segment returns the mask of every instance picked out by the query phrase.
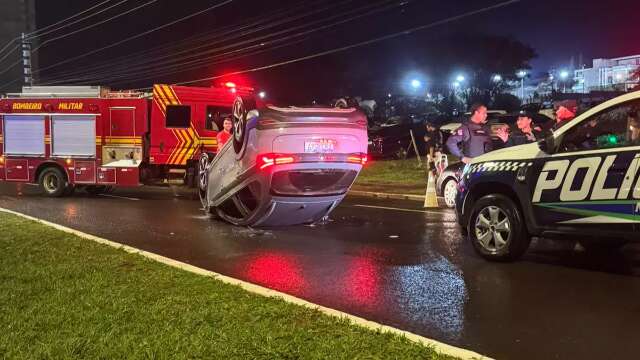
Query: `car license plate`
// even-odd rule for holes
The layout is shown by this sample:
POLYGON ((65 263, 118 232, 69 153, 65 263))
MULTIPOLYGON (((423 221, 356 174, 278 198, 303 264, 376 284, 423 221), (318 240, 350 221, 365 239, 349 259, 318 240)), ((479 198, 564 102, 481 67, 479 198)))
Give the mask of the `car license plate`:
POLYGON ((319 139, 315 140, 304 141, 304 149, 305 153, 326 153, 335 151, 335 149, 337 142, 332 139, 319 139))

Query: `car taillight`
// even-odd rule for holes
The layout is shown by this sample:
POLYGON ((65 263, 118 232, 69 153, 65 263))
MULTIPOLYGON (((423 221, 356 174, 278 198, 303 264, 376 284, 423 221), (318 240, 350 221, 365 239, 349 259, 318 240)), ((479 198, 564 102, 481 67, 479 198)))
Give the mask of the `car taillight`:
POLYGON ((263 154, 258 156, 257 161, 257 165, 261 170, 269 167, 274 165, 278 165, 294 163, 296 160, 293 156, 289 155, 269 154, 263 154))
POLYGON ((296 163, 304 163, 323 162, 330 163, 343 162, 362 165, 366 164, 368 160, 367 155, 362 153, 346 154, 327 154, 321 153, 289 154, 280 154, 269 153, 258 155, 256 165, 261 171, 275 165, 282 165, 296 163))
POLYGON ((358 155, 351 155, 347 157, 347 162, 352 163, 364 165, 367 163, 368 159, 366 154, 360 154, 358 155))

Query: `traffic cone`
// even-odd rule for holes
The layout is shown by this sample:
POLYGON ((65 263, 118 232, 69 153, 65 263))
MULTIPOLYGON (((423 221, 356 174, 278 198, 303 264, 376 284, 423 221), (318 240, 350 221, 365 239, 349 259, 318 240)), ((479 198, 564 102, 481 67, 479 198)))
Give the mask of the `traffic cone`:
POLYGON ((431 158, 429 155, 427 166, 428 176, 427 187, 425 195, 425 199, 423 207, 426 208, 439 208, 436 192, 435 176, 433 171, 431 168, 431 158))

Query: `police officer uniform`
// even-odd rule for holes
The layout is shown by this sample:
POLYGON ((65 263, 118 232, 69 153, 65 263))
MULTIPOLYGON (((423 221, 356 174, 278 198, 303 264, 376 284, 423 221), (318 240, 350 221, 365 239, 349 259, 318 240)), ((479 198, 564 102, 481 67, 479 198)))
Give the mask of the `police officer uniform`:
POLYGON ((451 154, 461 159, 465 157, 473 158, 484 154, 493 150, 493 146, 490 127, 482 124, 477 124, 470 121, 462 125, 448 138, 446 144, 448 149, 451 154))
POLYGON ((518 129, 509 134, 508 140, 505 144, 505 147, 509 147, 514 146, 536 142, 544 137, 542 131, 538 131, 534 129, 532 129, 531 133, 525 133, 518 129))

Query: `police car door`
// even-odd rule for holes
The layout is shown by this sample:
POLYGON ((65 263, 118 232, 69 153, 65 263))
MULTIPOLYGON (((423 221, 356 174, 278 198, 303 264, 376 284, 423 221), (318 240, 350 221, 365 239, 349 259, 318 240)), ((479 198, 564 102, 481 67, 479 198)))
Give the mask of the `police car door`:
POLYGON ((637 228, 640 221, 640 186, 638 176, 640 168, 640 141, 638 129, 638 120, 640 101, 636 99, 610 107, 588 118, 569 129, 556 139, 557 147, 553 155, 545 157, 543 161, 535 165, 539 170, 531 187, 533 211, 537 224, 549 230, 557 230, 596 235, 601 232, 608 234, 627 234, 637 228))

